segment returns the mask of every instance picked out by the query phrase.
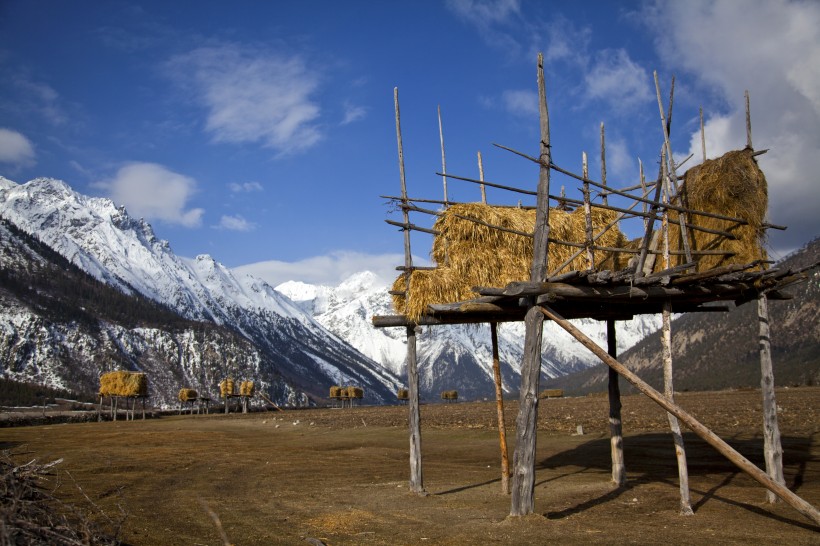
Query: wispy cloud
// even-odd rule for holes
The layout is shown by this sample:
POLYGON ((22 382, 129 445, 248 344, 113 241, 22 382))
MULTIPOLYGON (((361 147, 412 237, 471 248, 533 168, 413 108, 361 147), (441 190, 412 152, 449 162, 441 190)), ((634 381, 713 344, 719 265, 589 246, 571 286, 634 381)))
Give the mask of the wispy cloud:
POLYGON ((353 105, 349 103, 344 103, 344 116, 341 125, 345 125, 361 120, 365 118, 367 114, 367 109, 362 106, 353 105))
POLYGON ((0 128, 0 163, 4 163, 10 165, 15 168, 20 167, 28 167, 35 165, 35 151, 31 142, 22 134, 16 131, 4 128, 0 128))
POLYGON ((197 183, 193 178, 171 171, 164 166, 152 163, 132 163, 119 169, 117 173, 112 179, 96 183, 94 186, 103 190, 114 202, 127 208, 130 214, 152 220, 156 220, 188 227, 196 227, 200 226, 204 208, 186 208, 189 200, 197 188, 197 183))
POLYGON ((621 109, 628 109, 649 104, 654 95, 650 94, 650 79, 647 71, 631 59, 628 53, 624 49, 608 50, 598 51, 593 57, 588 70, 584 73, 585 88, 587 98, 604 101, 621 109))
POLYGON ((538 95, 535 91, 527 90, 507 90, 502 93, 502 103, 507 111, 517 116, 527 117, 538 116, 539 111, 538 100, 538 95))
POLYGON ((317 121, 320 115, 320 107, 315 97, 319 84, 319 75, 298 55, 287 55, 231 44, 217 46, 200 48, 172 58, 166 65, 168 72, 177 83, 191 90, 195 99, 207 110, 205 127, 215 142, 240 143, 255 143, 273 149, 279 154, 291 154, 303 151, 313 146, 324 137, 317 121))
POLYGON ((241 216, 237 215, 238 216, 223 215, 220 220, 220 223, 215 227, 218 229, 224 229, 234 231, 246 232, 254 230, 256 225, 248 221, 241 216))
MULTIPOLYGON (((745 111, 744 90, 750 90, 752 108, 753 142, 756 148, 771 148, 770 152, 759 159, 769 184, 769 208, 771 222, 789 224, 788 232, 772 232, 772 242, 783 252, 801 246, 804 242, 820 233, 820 215, 816 214, 817 174, 820 170, 820 22, 820 3, 784 0, 759 1, 739 10, 735 1, 701 1, 684 4, 658 2, 647 6, 643 13, 650 29, 656 33, 656 44, 668 67, 685 70, 695 78, 701 92, 713 106, 705 104, 707 155, 713 157, 745 145, 745 111)), ((701 158, 699 134, 692 134, 689 150, 701 158)))
MULTIPOLYGON (((313 284, 336 285, 355 273, 368 270, 377 275, 386 285, 392 282, 397 275, 395 268, 397 264, 403 263, 405 257, 401 254, 369 254, 352 251, 338 251, 326 255, 312 257, 294 262, 272 260, 249 264, 235 268, 237 271, 250 274, 262 279, 274 287, 285 282, 293 280, 313 284)), ((414 263, 425 264, 424 260, 414 256, 414 263)))
POLYGON ((485 42, 489 45, 509 52, 513 54, 520 49, 520 43, 512 35, 509 28, 505 29, 515 20, 520 13, 520 0, 447 0, 446 5, 448 9, 464 22, 474 27, 485 42))
POLYGON ((251 181, 253 182, 235 183, 230 183, 228 186, 231 192, 236 193, 249 193, 259 191, 263 191, 263 186, 259 182, 251 181))
POLYGON ((56 90, 49 85, 35 79, 26 70, 13 72, 6 80, 16 90, 15 108, 38 115, 53 125, 57 126, 65 124, 68 120, 68 116, 65 111, 64 104, 56 90))

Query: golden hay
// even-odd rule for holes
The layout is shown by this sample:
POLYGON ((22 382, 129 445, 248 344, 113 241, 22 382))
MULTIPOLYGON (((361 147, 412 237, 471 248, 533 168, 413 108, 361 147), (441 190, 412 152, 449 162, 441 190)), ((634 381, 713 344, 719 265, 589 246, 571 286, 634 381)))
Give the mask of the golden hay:
POLYGON ((139 373, 126 371, 115 371, 103 374, 100 378, 100 387, 99 394, 102 396, 147 396, 148 390, 147 376, 143 373, 139 373))
POLYGON ((219 386, 220 390, 220 397, 225 398, 235 394, 235 381, 231 378, 227 378, 220 382, 219 386))
POLYGON ((346 392, 346 397, 353 399, 359 399, 363 398, 363 389, 359 387, 347 387, 346 392))
POLYGON ((399 400, 408 400, 409 398, 409 393, 408 389, 398 389, 397 394, 398 401, 399 400))
POLYGON ((253 396, 255 388, 253 381, 242 381, 239 388, 239 392, 241 396, 253 396))
POLYGON ((338 386, 331 386, 329 392, 329 397, 332 398, 338 398, 342 397, 342 391, 344 390, 342 387, 338 386))
MULTIPOLYGON (((437 263, 436 270, 416 270, 410 277, 410 302, 407 306, 403 296, 394 296, 393 301, 396 311, 415 319, 419 318, 430 304, 455 302, 473 298, 472 286, 506 286, 509 282, 529 280, 533 251, 532 238, 498 230, 466 219, 471 218, 493 225, 525 233, 533 233, 535 224, 536 210, 507 207, 495 207, 480 203, 453 205, 437 219, 434 228, 440 233, 434 239, 432 257, 437 263)), ((570 212, 551 208, 549 220, 551 239, 583 244, 585 236, 585 219, 583 208, 570 212)), ((579 249, 566 245, 551 243, 549 247, 549 267, 554 270, 579 249)), ((595 208, 591 212, 594 235, 613 221, 618 213, 595 208)), ((599 246, 619 247, 626 241, 615 225, 594 243, 599 246)), ((587 257, 583 253, 570 262, 569 269, 588 269, 587 257)), ((393 290, 400 291, 405 289, 405 278, 403 274, 394 281, 393 290)), ((596 251, 596 262, 600 264, 606 258, 613 259, 596 251)))
POLYGON ((539 398, 559 398, 563 397, 564 393, 562 389, 545 389, 539 394, 539 398))
POLYGON ((195 401, 197 399, 198 395, 197 391, 192 389, 186 388, 182 388, 179 392, 178 399, 183 402, 195 401))
MULTIPOLYGON (((714 230, 728 231, 736 236, 738 240, 730 240, 720 236, 691 229, 687 229, 690 248, 694 250, 722 250, 735 253, 734 256, 710 255, 692 258, 698 262, 697 271, 703 271, 730 264, 744 264, 768 257, 762 244, 765 234, 763 226, 768 205, 767 186, 765 176, 752 155, 753 150, 746 149, 727 153, 719 158, 708 160, 686 172, 682 193, 683 203, 687 208, 720 214, 745 220, 749 224, 740 226, 733 222, 689 214, 687 220, 691 223, 714 230)), ((669 241, 671 250, 683 250, 677 213, 670 211, 669 241)), ((686 262, 685 256, 672 256, 670 267, 686 262)), ((666 268, 662 259, 656 259, 655 271, 666 268)))
POLYGON ((450 390, 448 391, 443 391, 441 394, 441 399, 446 400, 457 400, 458 398, 458 394, 456 390, 450 390))

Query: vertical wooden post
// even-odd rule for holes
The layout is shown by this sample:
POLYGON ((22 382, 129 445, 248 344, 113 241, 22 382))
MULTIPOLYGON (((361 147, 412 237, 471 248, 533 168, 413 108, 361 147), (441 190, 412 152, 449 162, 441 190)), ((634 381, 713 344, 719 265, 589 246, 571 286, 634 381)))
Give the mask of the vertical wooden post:
POLYGON ((442 121, 440 104, 437 109, 438 115, 438 119, 440 139, 442 162, 442 170, 443 192, 444 200, 445 204, 445 208, 447 207, 448 199, 447 179, 446 172, 446 161, 442 121))
MULTIPOLYGON (((525 319, 525 340, 521 371, 521 382, 519 402, 519 411, 516 421, 516 445, 514 455, 511 507, 511 516, 522 516, 532 513, 534 508, 535 459, 537 432, 538 394, 541 366, 541 351, 544 316, 531 300, 525 319)), ((540 129, 540 162, 536 217, 534 232, 534 251, 531 269, 531 281, 545 281, 548 269, 549 195, 551 157, 549 123, 543 68, 543 54, 538 54, 537 78, 539 97, 540 129)))
MULTIPOLYGON (((667 412, 668 419, 674 442, 679 476, 680 500, 680 515, 693 515, 691 506, 688 482, 688 470, 684 444, 678 420, 672 413, 667 412)), ((664 386, 664 395, 670 402, 674 402, 674 390, 672 380, 671 330, 671 302, 664 302, 663 313, 662 340, 663 344, 664 386)))
MULTIPOLYGON (((624 461, 621 409, 622 405, 620 397, 619 376, 613 369, 608 368, 608 377, 609 418, 612 471, 612 482, 618 486, 623 486, 626 482, 626 473, 624 461)), ((617 346, 615 321, 610 319, 607 323, 607 343, 608 353, 613 359, 617 359, 617 346)))
MULTIPOLYGON (((680 502, 680 515, 694 515, 691 506, 688 479, 688 469, 683 439, 677 418, 671 413, 667 412, 668 419, 674 443, 679 476, 680 502)), ((674 402, 673 371, 671 331, 671 320, 672 308, 671 303, 668 299, 663 305, 662 314, 662 349, 664 388, 664 394, 670 402, 674 402)), ((668 231, 668 209, 664 209, 662 220, 663 254, 664 268, 670 267, 668 231)), ((662 180, 667 180, 666 149, 662 155, 662 180)), ((663 204, 668 204, 671 196, 667 184, 663 196, 663 204)))
POLYGON ((497 408, 497 414, 499 433, 499 437, 501 456, 501 488, 503 493, 510 494, 508 449, 506 438, 506 429, 504 415, 504 410, 502 380, 500 369, 500 363, 497 332, 497 323, 490 322, 493 365, 493 370, 497 408))
MULTIPOLYGON (((678 191, 678 183, 669 134, 669 125, 666 121, 662 104, 657 72, 654 72, 654 78, 658 103, 663 130, 664 144, 668 166, 667 176, 662 178, 665 182, 669 178, 673 183, 673 188, 676 194, 678 191)), ((692 258, 687 226, 687 214, 682 211, 678 211, 678 219, 680 227, 680 234, 682 245, 685 255, 686 263, 692 262, 692 258)), ((674 87, 674 77, 672 85, 674 87)), ((673 196, 670 193, 669 198, 673 196)))
MULTIPOLYGON (((592 242, 593 230, 591 214, 590 192, 589 183, 584 181, 582 187, 585 224, 585 249, 587 261, 587 268, 590 270, 594 269, 594 256, 592 248, 593 240, 592 242)), ((584 180, 588 179, 588 160, 586 152, 582 152, 582 172, 584 180)))
POLYGON ((102 411, 104 396, 103 394, 100 394, 100 400, 98 408, 97 416, 98 418, 98 422, 102 422, 102 411))
MULTIPOLYGON (((774 387, 773 366, 772 361, 767 297, 765 293, 761 293, 758 297, 759 347, 761 371, 761 389, 763 401, 763 410, 764 456, 767 474, 777 483, 785 486, 785 481, 783 473, 783 452, 780 436, 774 387)), ((753 150, 749 91, 745 90, 747 147, 753 150)), ((771 490, 767 490, 767 503, 776 503, 779 499, 771 490)))
MULTIPOLYGON (((601 122, 600 127, 601 155, 601 184, 606 187, 607 183, 606 168, 605 137, 605 127, 603 122, 601 122)), ((605 188, 601 193, 602 202, 604 205, 608 205, 608 192, 605 188)))
POLYGON ((408 351, 407 366, 408 388, 408 419, 410 435, 409 441, 410 445, 410 475, 409 486, 411 491, 418 494, 424 494, 421 442, 418 378, 416 347, 416 341, 417 327, 411 326, 407 328, 407 343, 408 351))
POLYGON ((701 138, 702 156, 702 161, 706 161, 706 151, 705 134, 703 116, 703 109, 701 106, 699 110, 700 118, 700 134, 701 138))
MULTIPOLYGON (((477 154, 479 173, 479 180, 483 182, 484 180, 484 173, 482 156, 480 151, 478 151, 477 154)), ((480 189, 481 193, 482 203, 486 204, 487 202, 486 193, 486 189, 484 184, 480 184, 480 189)))
MULTIPOLYGON (((417 326, 413 325, 406 328, 407 346, 408 402, 409 413, 408 418, 410 450, 410 477, 409 486, 412 491, 419 494, 424 494, 422 463, 418 381, 416 345, 417 326)), ((403 218, 405 225, 409 224, 409 213, 406 207, 407 199, 406 181, 401 128, 398 89, 396 86, 394 93, 395 116, 402 202, 404 206, 403 211, 403 218)), ((410 230, 404 227, 405 287, 405 295, 406 301, 410 296, 410 280, 412 269, 412 257, 410 243, 410 230)), ((444 161, 443 142, 442 136, 442 155, 444 161)), ((447 200, 445 184, 445 202, 447 200)))
MULTIPOLYGON (((767 298, 765 294, 759 294, 758 302, 759 344, 761 371, 761 388, 763 400, 763 408, 764 456, 768 475, 778 484, 785 485, 785 481, 783 473, 783 453, 780 436, 777 414, 772 363, 767 298)), ((779 499, 772 491, 767 490, 767 502, 776 503, 779 499)))

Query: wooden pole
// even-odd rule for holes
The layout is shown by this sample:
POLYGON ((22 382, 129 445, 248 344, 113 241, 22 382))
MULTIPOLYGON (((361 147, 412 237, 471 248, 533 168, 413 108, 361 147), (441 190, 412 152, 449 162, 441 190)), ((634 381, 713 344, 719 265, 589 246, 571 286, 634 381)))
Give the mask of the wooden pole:
MULTIPOLYGON (((521 380, 518 415, 516 421, 516 445, 514 455, 514 467, 512 479, 511 516, 520 516, 532 514, 534 507, 535 462, 538 395, 541 365, 541 350, 543 331, 543 316, 531 300, 525 319, 525 340, 521 371, 521 380)), ((546 278, 548 269, 549 201, 550 168, 551 160, 549 121, 543 69, 543 55, 539 52, 537 67, 537 80, 539 96, 540 132, 539 181, 537 195, 537 206, 534 233, 534 251, 531 269, 531 280, 543 282, 546 278)))
MULTIPOLYGON (((663 130, 664 142, 664 146, 667 154, 666 159, 668 163, 668 168, 667 175, 663 180, 672 179, 676 194, 678 190, 678 183, 669 134, 669 127, 665 120, 657 74, 655 70, 654 76, 657 98, 663 130)), ((682 245, 686 256, 686 263, 692 262, 688 232, 686 225, 687 221, 687 216, 685 212, 679 211, 678 218, 680 226, 680 233, 682 245)), ((669 200, 671 202, 671 194, 669 200)))
MULTIPOLYGON (((679 476, 680 502, 680 515, 694 515, 691 506, 685 446, 677 418, 672 413, 667 413, 667 415, 674 444, 679 476)), ((671 320, 672 308, 671 303, 668 299, 663 305, 662 316, 662 351, 664 386, 664 394, 670 402, 674 402, 673 371, 671 326, 671 320)), ((662 217, 662 229, 664 269, 668 269, 670 265, 669 249, 668 210, 664 209, 662 217)), ((661 154, 662 176, 664 181, 668 180, 666 157, 666 150, 661 154)), ((663 199, 664 204, 668 204, 671 196, 668 183, 666 184, 663 199)))
MULTIPOLYGON (((673 413, 668 412, 667 414, 675 448, 679 478, 680 500, 680 515, 694 515, 691 506, 688 478, 688 469, 683 439, 678 421, 673 413)), ((671 346, 671 303, 668 301, 664 303, 662 317, 662 341, 664 388, 664 394, 670 402, 674 402, 673 376, 671 346)))
MULTIPOLYGON (((407 346, 408 402, 409 413, 408 418, 410 453, 410 477, 409 484, 410 490, 418 494, 424 494, 422 463, 421 440, 416 343, 417 326, 413 325, 406 328, 407 346)), ((408 203, 400 117, 400 109, 398 91, 397 86, 394 91, 395 116, 402 202, 405 206, 408 203)), ((410 230, 404 229, 405 277, 405 298, 410 298, 410 278, 412 271, 412 257, 410 243, 410 230)), ((403 208, 404 223, 409 225, 409 214, 407 208, 403 208)), ((442 157, 444 161, 443 146, 443 135, 442 138, 442 157)), ((447 200, 445 184, 445 202, 447 200)))
MULTIPOLYGON (((609 423, 612 469, 612 481, 619 487, 626 483, 626 473, 624 461, 621 407, 619 380, 618 375, 611 367, 608 372, 609 423)), ((617 346, 615 320, 607 320, 607 339, 608 353, 613 359, 617 357, 617 346)))
MULTIPOLYGON (((759 348, 761 372, 761 389, 763 401, 763 414, 764 456, 767 473, 775 482, 785 486, 785 481, 783 471, 783 450, 780 436, 774 387, 773 366, 772 360, 767 297, 765 293, 761 293, 758 297, 759 348)), ((747 147, 753 150, 749 91, 745 90, 747 147)), ((778 499, 773 492, 767 491, 767 502, 776 503, 778 499)))
MULTIPOLYGON (((783 453, 777 416, 772 362, 767 299, 766 294, 761 294, 758 299, 759 346, 761 370, 761 389, 763 401, 764 458, 768 475, 777 483, 786 486, 783 471, 783 453)), ((778 499, 772 491, 767 491, 767 502, 776 503, 778 499)))
MULTIPOLYGON (((605 141, 605 130, 604 123, 601 121, 600 128, 601 154, 601 184, 605 187, 607 183, 606 174, 606 164, 605 141)), ((603 204, 608 206, 608 191, 604 190, 601 194, 603 204)))
MULTIPOLYGON (((590 194, 589 183, 584 181, 582 188, 584 206, 585 228, 585 242, 587 263, 587 267, 590 271, 594 269, 594 256, 592 248, 593 238, 593 230, 591 214, 590 194)), ((584 179, 588 179, 588 160, 586 152, 582 152, 582 170, 584 179)))
POLYGON ((409 441, 410 447, 410 475, 409 486, 411 491, 418 494, 424 494, 421 442, 418 378, 416 347, 417 326, 412 326, 407 328, 408 359, 407 364, 408 390, 408 419, 410 435, 409 441))
MULTIPOLYGON (((482 156, 480 150, 477 154, 479 173, 479 180, 483 182, 484 180, 484 173, 482 156)), ((487 202, 485 185, 480 183, 480 189, 481 193, 482 203, 486 204, 487 202)))
POLYGON ((503 493, 510 494, 510 490, 509 475, 510 477, 508 451, 506 437, 506 429, 504 415, 504 410, 502 380, 501 374, 497 332, 497 323, 490 322, 492 350, 493 370, 495 388, 501 457, 501 488, 503 493))
POLYGON ((700 116, 700 134, 701 138, 702 156, 702 161, 706 161, 706 149, 705 134, 703 116, 703 110, 702 106, 699 110, 700 116))
MULTIPOLYGON (((443 191, 444 201, 448 203, 448 194, 446 170, 446 161, 442 122, 441 109, 440 104, 437 109, 438 114, 438 118, 440 141, 442 161, 442 171, 443 191)), ((398 119, 398 107, 397 109, 397 121, 398 119)))
POLYGON ((665 410, 673 414, 697 435, 712 446, 739 468, 762 485, 775 493, 816 525, 820 525, 820 511, 781 484, 777 483, 747 459, 687 412, 668 399, 611 356, 576 327, 547 306, 536 307, 548 318, 553 321, 573 336, 606 364, 665 410))

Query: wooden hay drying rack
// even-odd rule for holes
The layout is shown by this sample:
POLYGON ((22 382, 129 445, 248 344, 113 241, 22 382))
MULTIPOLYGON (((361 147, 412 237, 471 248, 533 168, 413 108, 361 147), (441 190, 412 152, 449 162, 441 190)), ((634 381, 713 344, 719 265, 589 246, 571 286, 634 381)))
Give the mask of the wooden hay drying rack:
MULTIPOLYGON (((690 209, 675 201, 680 188, 674 162, 669 138, 674 86, 673 78, 668 110, 664 111, 657 74, 655 80, 663 137, 660 173, 657 180, 618 190, 606 185, 604 128, 601 124, 602 181, 590 180, 585 163, 582 176, 553 164, 542 57, 539 53, 537 70, 540 120, 540 155, 536 158, 499 145, 539 166, 537 192, 485 181, 479 153, 479 179, 447 174, 440 111, 439 122, 442 150, 443 200, 408 197, 405 175, 398 91, 394 90, 401 196, 381 196, 393 200, 404 214, 401 222, 385 220, 403 231, 404 243, 403 288, 390 291, 395 296, 411 298, 410 281, 412 272, 436 268, 413 266, 410 241, 411 230, 436 235, 435 230, 410 223, 410 212, 440 216, 441 212, 425 209, 418 203, 433 203, 446 207, 456 204, 447 197, 447 179, 480 184, 482 200, 486 204, 485 186, 536 196, 535 227, 533 233, 517 233, 533 239, 533 257, 529 280, 498 286, 473 287, 476 297, 465 301, 427 305, 420 317, 403 314, 372 317, 375 327, 405 327, 407 339, 407 383, 409 392, 410 490, 426 495, 423 483, 416 342, 419 326, 490 323, 502 464, 502 489, 509 494, 512 477, 511 516, 521 516, 534 512, 535 453, 543 320, 553 320, 609 366, 609 409, 613 482, 620 487, 626 482, 622 445, 619 376, 623 377, 668 412, 678 459, 682 514, 691 514, 684 446, 678 420, 766 488, 770 503, 782 499, 819 526, 820 511, 785 487, 782 470, 782 451, 777 421, 768 326, 767 300, 789 299, 780 289, 806 278, 805 272, 769 268, 765 259, 696 272, 698 257, 726 251, 689 249, 687 229, 703 229, 689 222, 690 216, 716 214, 690 209), (755 300, 758 304, 764 419, 764 443, 767 471, 762 471, 675 403, 673 398, 670 313, 726 311, 726 307, 714 303, 730 301, 740 304, 755 300), (663 314, 664 394, 657 391, 616 360, 615 321, 651 313, 663 314), (496 324, 509 321, 525 321, 525 338, 513 469, 509 469, 504 422, 496 324), (596 247, 589 214, 593 206, 617 212, 617 219, 645 217, 645 232, 637 249, 596 247), (668 241, 661 252, 650 245, 655 221, 660 220, 663 233, 669 224, 671 210, 680 225, 685 263, 659 271, 644 270, 648 255, 663 254, 668 265, 670 253, 668 241), (560 208, 571 204, 585 209, 587 227, 583 244, 550 239, 549 213, 551 199, 560 208), (573 258, 586 255, 588 270, 563 271, 570 260, 551 271, 548 267, 549 244, 565 244, 577 247, 573 258), (593 318, 607 323, 608 345, 606 352, 566 320, 574 318, 593 318), (550 194, 550 177, 553 170, 582 183, 583 201, 550 194), (630 266, 620 271, 598 270, 595 266, 594 252, 632 252, 635 257, 630 266), (614 194, 634 200, 629 208, 609 206, 606 196, 614 194), (592 204, 590 186, 599 188, 602 202, 592 204)), ((754 157, 763 153, 752 148, 749 97, 746 93, 747 149, 754 157)), ((724 221, 745 224, 745 220, 717 214, 724 221)), ((733 238, 729 230, 712 230, 715 236, 733 238)), ((706 155, 701 111, 701 136, 704 160, 706 155)), ((786 229, 766 222, 762 228, 786 229)))

